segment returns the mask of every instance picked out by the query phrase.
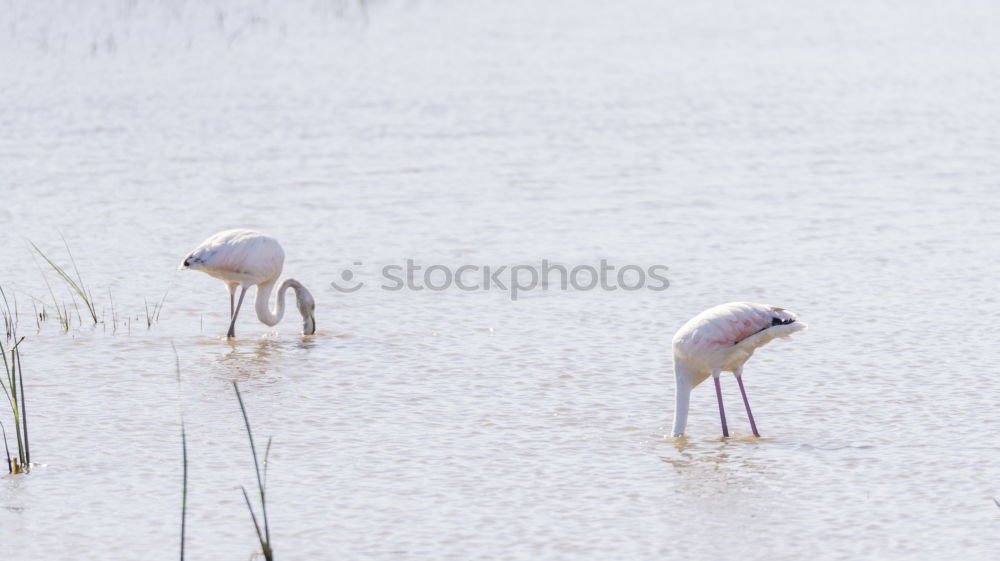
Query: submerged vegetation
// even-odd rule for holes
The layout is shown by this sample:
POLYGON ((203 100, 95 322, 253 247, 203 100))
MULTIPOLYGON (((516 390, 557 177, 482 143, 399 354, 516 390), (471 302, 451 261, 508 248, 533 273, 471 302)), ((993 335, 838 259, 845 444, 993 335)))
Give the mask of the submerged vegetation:
POLYGON ((17 446, 13 458, 7 440, 6 428, 0 421, 0 429, 4 442, 5 456, 9 473, 20 473, 27 472, 31 466, 28 432, 28 423, 20 349, 24 337, 18 337, 16 331, 17 324, 16 313, 12 313, 5 293, 0 287, 0 296, 3 302, 3 314, 6 331, 6 345, 0 339, 0 352, 4 368, 4 374, 0 383, 12 412, 15 437, 17 446))

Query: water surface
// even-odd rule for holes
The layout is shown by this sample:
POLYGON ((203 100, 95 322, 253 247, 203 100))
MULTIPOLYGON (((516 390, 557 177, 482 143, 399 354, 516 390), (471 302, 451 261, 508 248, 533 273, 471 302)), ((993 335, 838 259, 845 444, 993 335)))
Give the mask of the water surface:
MULTIPOLYGON (((968 3, 960 10, 923 3, 733 3, 461 2, 371 3, 365 20, 357 7, 277 6, 232 0, 204 8, 100 4, 101 10, 14 2, 0 20, 0 186, 3 196, 0 284, 18 299, 34 459, 47 467, 0 480, 0 544, 25 558, 62 559, 92 551, 109 560, 165 559, 177 553, 181 472, 179 409, 187 418, 190 457, 189 559, 243 559, 255 552, 253 532, 238 486, 254 484, 250 454, 230 381, 239 381, 259 442, 272 434, 269 517, 279 559, 835 559, 989 559, 999 549, 996 452, 997 345, 1000 154, 1000 46, 993 3, 968 3), (733 439, 721 440, 711 385, 695 390, 686 442, 668 439, 673 406, 669 337, 694 313, 731 299, 759 301, 794 309, 811 329, 760 351, 746 367, 747 388, 763 438, 752 440, 733 379, 723 379, 733 439), (226 342, 228 296, 221 281, 175 268, 187 251, 215 231, 238 226, 266 230, 285 244, 287 272, 311 288, 318 301, 318 335, 303 339, 294 316, 269 329, 243 310, 234 342, 226 342), (388 292, 377 289, 379 268, 411 258, 427 264, 626 263, 667 265, 671 287, 663 292, 533 291, 514 302, 501 291, 388 292), (63 233, 106 323, 34 322, 31 299, 52 300, 24 240, 31 239, 66 264, 63 233), (350 267, 367 286, 354 294, 339 293, 328 286, 350 267), (168 292, 160 321, 147 329, 142 300, 157 301, 168 292), (172 343, 179 353, 184 387, 178 399, 172 343), (112 325, 109 290, 120 318, 112 325)), ((70 302, 69 292, 54 282, 57 300, 70 302)))

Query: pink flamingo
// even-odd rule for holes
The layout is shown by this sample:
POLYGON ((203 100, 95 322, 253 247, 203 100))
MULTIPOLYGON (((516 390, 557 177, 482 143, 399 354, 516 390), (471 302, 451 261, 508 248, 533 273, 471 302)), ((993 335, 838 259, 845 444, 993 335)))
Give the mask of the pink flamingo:
POLYGON ((691 390, 710 376, 714 378, 723 436, 729 436, 723 403, 719 376, 722 371, 732 372, 736 377, 754 436, 760 437, 753 417, 742 380, 743 366, 756 349, 779 337, 786 337, 807 327, 792 312, 778 307, 746 302, 734 302, 713 307, 692 318, 679 329, 672 340, 676 383, 674 420, 672 432, 674 437, 683 436, 687 422, 691 390))
POLYGON ((256 286, 255 308, 258 319, 267 326, 274 326, 282 319, 285 309, 285 293, 290 287, 295 293, 297 307, 303 319, 303 335, 315 334, 315 302, 310 292, 300 283, 293 279, 286 279, 277 290, 275 309, 271 311, 269 304, 270 295, 283 269, 284 251, 276 239, 252 230, 237 229, 218 232, 206 240, 185 257, 179 268, 202 271, 225 282, 230 292, 230 322, 227 338, 234 338, 236 320, 248 287, 256 286), (236 288, 241 288, 238 303, 234 303, 236 288))

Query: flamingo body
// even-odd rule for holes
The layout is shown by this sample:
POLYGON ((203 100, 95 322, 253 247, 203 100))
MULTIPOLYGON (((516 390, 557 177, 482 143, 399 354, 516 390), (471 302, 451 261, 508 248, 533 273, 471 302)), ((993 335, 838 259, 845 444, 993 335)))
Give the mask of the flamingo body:
POLYGON ((268 303, 271 292, 283 269, 284 251, 276 239, 252 230, 235 229, 220 232, 208 238, 186 256, 179 268, 201 271, 225 282, 229 288, 231 304, 231 321, 228 337, 235 337, 235 322, 247 289, 251 286, 256 286, 255 309, 259 320, 269 326, 277 325, 284 313, 284 296, 289 287, 295 291, 297 306, 303 318, 303 333, 308 335, 315 333, 315 302, 307 289, 294 279, 286 279, 278 290, 275 310, 271 310, 268 303), (238 287, 242 288, 238 304, 234 305, 235 292, 238 287))
POLYGON ((775 339, 785 337, 806 328, 805 324, 799 321, 795 314, 785 309, 767 305, 745 302, 733 302, 711 308, 695 316, 678 330, 672 341, 676 384, 673 436, 677 437, 683 434, 686 424, 691 390, 710 376, 715 378, 724 435, 728 436, 718 379, 720 373, 724 371, 732 372, 737 377, 754 433, 758 436, 741 378, 744 365, 757 349, 775 339))
POLYGON ((235 229, 220 232, 208 238, 186 257, 181 267, 193 270, 199 270, 224 281, 256 285, 267 280, 276 279, 282 272, 284 260, 284 251, 276 239, 251 230, 235 229))

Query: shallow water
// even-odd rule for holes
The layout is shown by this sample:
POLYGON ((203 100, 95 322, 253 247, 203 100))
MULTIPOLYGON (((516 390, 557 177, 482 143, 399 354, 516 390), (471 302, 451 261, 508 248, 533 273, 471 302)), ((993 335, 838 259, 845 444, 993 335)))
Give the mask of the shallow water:
MULTIPOLYGON (((221 1, 210 7, 146 8, 107 3, 87 13, 60 1, 32 10, 22 1, 0 16, 0 187, 3 191, 0 285, 18 298, 34 461, 46 464, 26 476, 0 478, 0 545, 27 558, 70 559, 87 550, 110 560, 164 559, 177 553, 181 472, 179 408, 186 414, 190 454, 189 559, 246 558, 257 549, 239 488, 255 480, 231 379, 239 381, 259 444, 273 434, 269 480, 271 533, 279 559, 800 559, 988 559, 1000 548, 996 446, 997 347, 1000 186, 1000 42, 993 3, 956 10, 891 2, 661 5, 657 3, 389 3, 339 9, 221 1), (811 329, 758 352, 744 378, 763 439, 752 440, 733 379, 723 383, 734 438, 721 440, 711 384, 694 391, 687 441, 667 439, 673 409, 669 337, 690 315, 730 299, 766 302, 795 310, 811 329), (173 270, 187 251, 216 231, 240 225, 278 236, 287 254, 285 271, 313 289, 320 333, 302 339, 295 313, 272 330, 242 311, 236 342, 225 341, 228 306, 224 285, 203 274, 173 270), (502 291, 387 291, 377 288, 384 264, 511 265, 550 262, 595 265, 600 261, 668 265, 668 291, 530 291, 514 302, 502 291), (54 318, 35 325, 31 298, 51 302, 25 238, 67 264, 63 233, 106 323, 62 331, 54 318), (330 285, 347 268, 367 285, 353 294, 338 293, 330 285), (160 321, 147 329, 142 300, 157 301, 168 292, 160 321), (178 401, 171 343, 179 353, 184 388, 178 401)), ((59 301, 71 298, 48 272, 59 301)))

